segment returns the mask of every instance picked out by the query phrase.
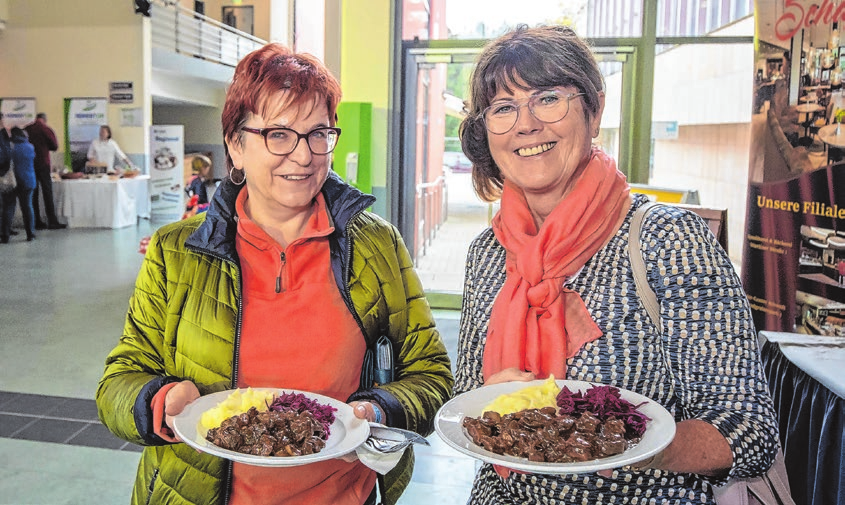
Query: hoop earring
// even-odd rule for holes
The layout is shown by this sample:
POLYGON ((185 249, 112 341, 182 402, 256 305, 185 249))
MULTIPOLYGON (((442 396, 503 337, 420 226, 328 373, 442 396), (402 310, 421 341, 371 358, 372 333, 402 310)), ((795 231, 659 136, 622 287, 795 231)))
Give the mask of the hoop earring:
POLYGON ((243 174, 241 179, 239 183, 236 181, 233 175, 235 171, 235 167, 232 167, 229 172, 230 178, 231 181, 236 185, 240 186, 244 184, 246 179, 245 172, 242 170, 239 171, 243 174))
POLYGON ((600 128, 596 128, 594 133, 594 137, 595 137, 599 136, 600 130, 600 128))

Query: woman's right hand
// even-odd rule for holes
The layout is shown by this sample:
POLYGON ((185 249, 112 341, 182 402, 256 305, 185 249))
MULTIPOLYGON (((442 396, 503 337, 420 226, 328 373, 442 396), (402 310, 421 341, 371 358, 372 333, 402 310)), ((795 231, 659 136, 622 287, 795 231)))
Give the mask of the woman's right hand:
POLYGON ((171 432, 173 439, 177 442, 183 442, 176 434, 173 427, 174 417, 181 413, 187 405, 200 397, 199 391, 196 385, 192 381, 186 380, 177 384, 166 393, 164 407, 165 421, 171 432))
POLYGON ((514 381, 522 381, 524 382, 536 380, 536 377, 534 373, 521 370, 515 367, 511 367, 502 370, 490 376, 484 383, 484 385, 489 385, 514 381))

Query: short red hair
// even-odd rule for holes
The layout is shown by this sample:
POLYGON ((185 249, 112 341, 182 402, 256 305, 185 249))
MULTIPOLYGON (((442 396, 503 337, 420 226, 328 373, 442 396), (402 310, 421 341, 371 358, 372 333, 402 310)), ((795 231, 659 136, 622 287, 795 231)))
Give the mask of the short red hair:
MULTIPOLYGON (((290 97, 286 102, 286 106, 299 106, 325 99, 330 121, 332 126, 336 124, 336 110, 342 94, 339 83, 324 64, 312 55, 304 53, 295 53, 284 45, 271 43, 247 55, 237 65, 232 82, 227 91, 222 116, 223 140, 240 141, 242 127, 246 124, 249 114, 265 115, 265 109, 274 95, 280 91, 289 91, 290 97)), ((233 167, 228 148, 224 142, 228 169, 233 167)))

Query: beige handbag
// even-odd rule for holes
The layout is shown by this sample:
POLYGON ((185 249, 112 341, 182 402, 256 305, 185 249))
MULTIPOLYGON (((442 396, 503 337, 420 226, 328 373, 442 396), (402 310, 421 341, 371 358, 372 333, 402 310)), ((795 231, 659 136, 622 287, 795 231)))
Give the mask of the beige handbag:
POLYGON ((13 161, 10 160, 9 164, 9 168, 0 178, 0 194, 10 193, 16 189, 16 178, 14 172, 14 168, 13 161))
MULTIPOLYGON (((742 479, 733 479, 723 486, 714 486, 714 496, 718 505, 795 505, 790 493, 783 453, 779 446, 773 466, 764 474, 758 477, 742 479)), ((650 201, 636 210, 630 223, 628 251, 638 295, 653 322, 657 325, 658 331, 662 332, 662 326, 656 294, 648 282, 645 263, 640 249, 642 224, 646 216, 653 208, 662 204, 650 201)))

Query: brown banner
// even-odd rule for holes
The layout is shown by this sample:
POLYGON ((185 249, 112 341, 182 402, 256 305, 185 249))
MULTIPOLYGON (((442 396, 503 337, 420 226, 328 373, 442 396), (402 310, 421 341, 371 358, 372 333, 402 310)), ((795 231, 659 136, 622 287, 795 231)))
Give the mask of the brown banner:
POLYGON ((845 119, 845 92, 841 83, 845 57, 845 44, 840 49, 839 28, 845 21, 845 2, 784 0, 759 0, 756 5, 757 34, 755 60, 755 77, 747 220, 743 260, 743 283, 750 301, 757 329, 832 335, 845 335, 845 127, 838 124, 845 119))

